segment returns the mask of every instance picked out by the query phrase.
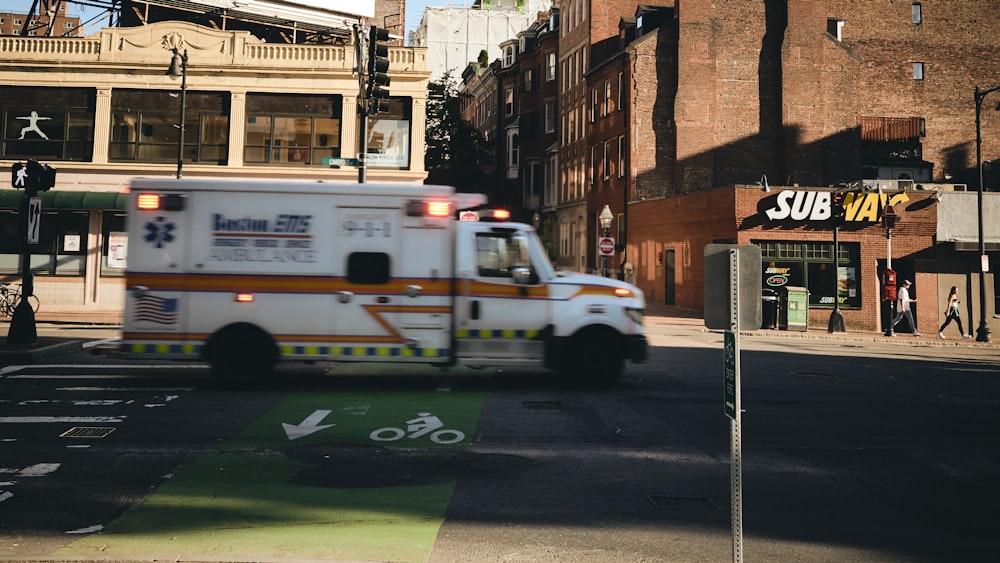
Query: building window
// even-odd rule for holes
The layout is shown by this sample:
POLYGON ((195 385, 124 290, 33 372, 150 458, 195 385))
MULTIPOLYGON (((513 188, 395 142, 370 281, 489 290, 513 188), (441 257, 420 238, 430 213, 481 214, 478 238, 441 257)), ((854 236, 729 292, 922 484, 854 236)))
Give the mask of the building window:
MULTIPOLYGON (((391 98, 389 102, 389 110, 368 118, 366 166, 394 169, 408 169, 410 156, 410 129, 412 121, 412 100, 408 98, 391 98)), ((335 151, 339 154, 339 141, 336 147, 326 148, 322 146, 313 148, 315 162, 317 152, 335 151)))
POLYGON ((604 102, 602 110, 602 116, 607 116, 611 111, 610 104, 611 106, 611 84, 610 80, 605 82, 604 102))
POLYGON ((514 91, 511 87, 504 90, 504 102, 505 116, 512 116, 514 112, 514 91))
POLYGON ((519 164, 519 136, 516 129, 513 128, 508 131, 507 136, 508 141, 507 146, 507 160, 508 168, 516 168, 519 164))
POLYGON ((834 287, 841 307, 861 308, 860 257, 860 245, 856 243, 839 243, 839 272, 834 276, 833 243, 758 241, 752 241, 761 248, 763 262, 762 267, 762 287, 778 291, 787 286, 806 287, 809 291, 809 308, 832 308, 834 304, 834 287))
MULTIPOLYGON (((244 159, 245 164, 290 165, 323 165, 323 159, 340 156, 340 130, 341 98, 337 96, 250 94, 246 96, 246 121, 244 159)), ((373 130, 379 127, 373 118, 368 121, 369 133, 369 145, 368 152, 385 150, 386 138, 373 138, 373 130)))
POLYGON ((922 6, 920 2, 916 2, 911 4, 911 16, 913 24, 922 24, 922 6))
POLYGON ((546 60, 546 72, 545 81, 552 81, 556 79, 557 61, 557 56, 555 52, 550 52, 545 54, 546 60))
POLYGON ((842 31, 844 24, 844 20, 837 19, 831 18, 827 18, 827 33, 832 36, 838 41, 842 41, 842 31))
MULTIPOLYGON (((44 210, 39 222, 39 243, 30 245, 30 260, 32 272, 38 275, 57 276, 83 276, 86 270, 87 244, 89 236, 89 211, 44 210)), ((0 274, 18 274, 23 234, 19 228, 18 211, 2 210, 0 217, 0 274)))
POLYGON ((603 172, 603 178, 606 182, 610 177, 610 141, 605 141, 603 148, 603 160, 602 164, 603 172))
POLYGON ((533 90, 534 82, 534 76, 533 69, 528 68, 524 70, 522 74, 522 88, 524 92, 530 92, 533 90))
POLYGON ((598 92, 596 88, 592 88, 592 95, 590 113, 590 122, 593 123, 596 119, 598 108, 598 92))
POLYGON ((596 146, 591 146, 590 155, 590 167, 589 182, 590 186, 595 186, 598 172, 597 168, 598 166, 598 162, 596 156, 596 146))
POLYGON ((913 80, 924 80, 924 63, 920 62, 913 62, 913 80))
POLYGON ((0 86, 0 122, 3 126, 0 148, 0 158, 15 160, 24 159, 86 161, 92 161, 96 99, 94 88, 37 88, 0 86))
POLYGON ((515 49, 513 45, 510 45, 504 48, 504 63, 503 65, 505 68, 513 65, 515 56, 515 49))
POLYGON ((625 162, 626 152, 625 137, 621 135, 618 139, 618 177, 623 177, 625 174, 625 162))
POLYGON ((618 87, 617 106, 617 110, 622 111, 624 100, 625 83, 624 82, 624 73, 620 72, 618 76, 618 87))
POLYGON ((555 131, 556 121, 556 104, 555 100, 545 100, 545 133, 552 133, 555 131))
MULTIPOLYGON (((179 130, 177 126, 180 111, 179 100, 168 91, 146 90, 112 90, 112 125, 109 160, 114 161, 158 162, 177 162, 178 156, 179 130)), ((194 92, 187 91, 186 98, 183 156, 185 162, 225 165, 228 157, 229 107, 229 94, 194 92)))

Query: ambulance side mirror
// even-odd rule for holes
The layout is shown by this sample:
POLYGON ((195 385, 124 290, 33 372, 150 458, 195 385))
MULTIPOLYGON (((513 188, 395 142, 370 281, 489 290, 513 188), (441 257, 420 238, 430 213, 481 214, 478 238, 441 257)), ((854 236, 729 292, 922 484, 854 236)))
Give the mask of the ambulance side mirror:
POLYGON ((514 282, 518 285, 529 285, 533 284, 532 273, 530 269, 526 267, 516 267, 511 270, 511 272, 514 282))

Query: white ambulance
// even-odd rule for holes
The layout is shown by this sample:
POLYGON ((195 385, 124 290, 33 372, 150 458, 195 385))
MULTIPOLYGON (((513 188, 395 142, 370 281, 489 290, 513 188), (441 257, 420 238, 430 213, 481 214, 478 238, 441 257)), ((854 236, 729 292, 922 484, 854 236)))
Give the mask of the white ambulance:
POLYGON ((215 375, 229 382, 267 377, 279 361, 422 363, 440 366, 547 367, 592 382, 612 382, 623 372, 625 360, 645 362, 647 345, 643 329, 644 296, 638 288, 614 279, 555 271, 531 226, 513 222, 458 221, 459 211, 485 205, 485 195, 458 193, 446 186, 180 179, 135 179, 128 198, 127 225, 129 242, 122 354, 139 358, 200 359, 209 362, 215 375))

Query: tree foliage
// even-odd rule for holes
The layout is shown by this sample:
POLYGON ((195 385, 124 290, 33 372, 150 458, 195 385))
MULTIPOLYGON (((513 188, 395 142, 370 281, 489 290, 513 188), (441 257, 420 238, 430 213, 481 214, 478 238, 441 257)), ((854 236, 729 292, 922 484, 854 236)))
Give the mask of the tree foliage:
POLYGON ((473 125, 462 118, 461 109, 464 94, 460 93, 450 74, 446 73, 441 79, 429 83, 428 90, 425 168, 429 174, 424 183, 452 185, 462 192, 477 192, 490 194, 492 185, 491 170, 493 163, 491 152, 481 134, 473 125))

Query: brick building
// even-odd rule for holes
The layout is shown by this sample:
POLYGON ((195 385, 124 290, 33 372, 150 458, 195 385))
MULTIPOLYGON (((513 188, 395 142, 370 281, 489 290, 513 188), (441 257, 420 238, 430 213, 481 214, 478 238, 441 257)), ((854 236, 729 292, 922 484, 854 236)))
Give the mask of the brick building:
MULTIPOLYGON (((936 304, 918 309, 918 323, 924 332, 939 313, 937 304, 952 284, 967 296, 971 312, 977 310, 979 257, 974 247, 977 212, 968 192, 979 187, 975 153, 974 88, 1000 85, 1000 67, 981 63, 1000 58, 1000 5, 990 1, 858 2, 822 0, 787 3, 734 2, 714 3, 678 0, 675 18, 664 20, 655 31, 639 32, 628 48, 633 71, 628 89, 630 172, 627 256, 649 300, 700 310, 703 306, 702 253, 708 242, 762 242, 768 266, 768 251, 815 253, 817 264, 802 260, 803 280, 813 293, 812 321, 824 323, 834 298, 818 289, 826 286, 820 256, 832 256, 832 245, 808 246, 832 238, 829 225, 770 226, 760 220, 760 202, 789 191, 825 192, 833 185, 861 193, 878 189, 910 197, 892 248, 893 268, 913 281, 919 300, 936 304)), ((878 279, 886 258, 885 232, 876 223, 842 232, 850 261, 857 260, 855 304, 843 312, 849 327, 878 328, 878 279)), ((982 158, 1000 158, 1000 112, 993 111, 995 97, 982 106, 982 158)), ((987 253, 996 261, 1000 235, 990 228, 997 216, 996 195, 987 192, 984 213, 987 253)), ((990 274, 985 277, 988 315, 996 311, 996 291, 990 274)))
POLYGON ((68 3, 49 0, 40 0, 37 12, 30 14, 8 13, 0 13, 0 35, 50 36, 65 37, 77 37, 82 35, 80 18, 67 13, 68 3), (55 6, 51 7, 54 2, 55 6))

